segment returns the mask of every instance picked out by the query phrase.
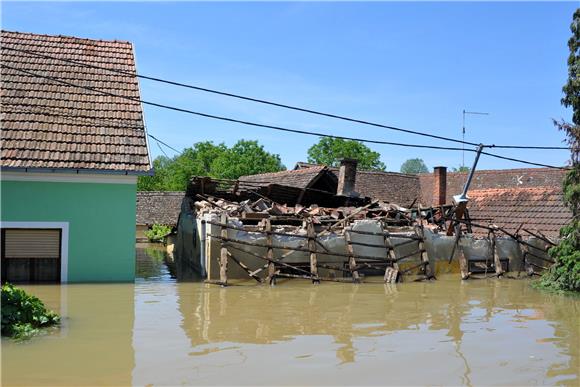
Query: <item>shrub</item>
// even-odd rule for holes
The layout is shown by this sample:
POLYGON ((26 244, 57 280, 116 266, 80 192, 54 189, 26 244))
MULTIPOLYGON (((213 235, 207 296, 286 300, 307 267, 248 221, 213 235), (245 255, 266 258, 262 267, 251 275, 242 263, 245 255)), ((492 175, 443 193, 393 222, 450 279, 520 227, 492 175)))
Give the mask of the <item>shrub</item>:
POLYGON ((15 338, 22 339, 27 338, 38 332, 39 328, 54 325, 60 323, 60 317, 55 313, 47 309, 41 300, 34 296, 27 294, 25 291, 10 284, 4 284, 1 289, 1 332, 2 336, 9 336, 15 338))
POLYGON ((580 227, 580 221, 573 221, 571 224, 561 229, 561 234, 563 238, 559 244, 549 250, 550 255, 555 259, 555 263, 544 273, 539 283, 540 287, 561 291, 580 291, 580 250, 578 247, 578 241, 575 234, 580 227))
POLYGON ((170 226, 159 224, 154 224, 151 229, 145 232, 146 237, 148 238, 150 242, 159 242, 163 241, 165 237, 171 233, 172 229, 170 226))

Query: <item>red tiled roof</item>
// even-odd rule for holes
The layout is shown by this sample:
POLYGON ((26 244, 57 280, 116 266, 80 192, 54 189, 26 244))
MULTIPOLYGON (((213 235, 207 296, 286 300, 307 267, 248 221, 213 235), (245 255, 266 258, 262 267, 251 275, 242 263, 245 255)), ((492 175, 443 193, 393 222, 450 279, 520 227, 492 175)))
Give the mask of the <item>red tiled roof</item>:
MULTIPOLYGON (((520 169, 486 170, 476 170, 470 188, 469 193, 473 190, 501 188, 544 187, 561 187, 563 178, 566 171, 557 169, 547 168, 522 168, 520 169)), ((461 193, 466 180, 468 173, 464 172, 447 172, 447 183, 446 202, 451 204, 453 196, 461 193)), ((434 177, 432 173, 418 174, 421 187, 421 204, 428 206, 433 205, 433 182, 434 177)))
MULTIPOLYGON (((134 102, 67 85, 3 67, 0 94, 2 129, 2 137, 1 167, 17 168, 85 169, 134 173, 144 173, 150 171, 149 159, 141 103, 134 102)), ((69 37, 2 31, 0 36, 2 64, 8 66, 129 97, 140 99, 139 86, 135 77, 69 63, 54 59, 43 58, 11 49, 34 51, 40 54, 136 73, 133 48, 130 42, 93 40, 69 37)))
POLYGON ((328 169, 324 166, 320 165, 297 170, 290 170, 278 172, 244 176, 240 177, 239 180, 242 183, 254 183, 261 185, 277 184, 302 189, 309 187, 322 172, 328 169))
POLYGON ((558 237, 560 228, 569 223, 572 217, 571 211, 564 205, 562 189, 558 187, 529 187, 521 188, 485 189, 469 191, 470 202, 468 206, 470 217, 483 220, 473 222, 486 224, 490 222, 509 231, 513 232, 524 222, 524 227, 531 231, 538 230, 551 237, 558 237))

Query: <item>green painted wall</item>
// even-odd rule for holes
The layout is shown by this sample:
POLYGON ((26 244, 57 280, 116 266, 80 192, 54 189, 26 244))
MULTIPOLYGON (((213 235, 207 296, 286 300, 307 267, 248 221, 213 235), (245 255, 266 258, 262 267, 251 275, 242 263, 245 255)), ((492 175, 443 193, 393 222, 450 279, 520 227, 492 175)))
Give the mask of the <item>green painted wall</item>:
POLYGON ((34 221, 69 222, 69 243, 68 282, 122 282, 134 280, 135 266, 135 238, 136 184, 72 183, 48 182, 1 181, 1 221, 34 221))

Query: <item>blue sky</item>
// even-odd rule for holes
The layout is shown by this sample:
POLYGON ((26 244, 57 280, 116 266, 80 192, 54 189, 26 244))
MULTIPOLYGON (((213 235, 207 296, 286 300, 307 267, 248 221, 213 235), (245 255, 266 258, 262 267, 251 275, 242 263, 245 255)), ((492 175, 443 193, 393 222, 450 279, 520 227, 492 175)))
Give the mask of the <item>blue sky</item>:
MULTIPOLYGON (((2 2, 2 29, 15 31, 68 35, 88 38, 129 40, 134 43, 140 73, 314 109, 457 138, 461 137, 461 113, 463 109, 489 112, 490 116, 468 116, 466 141, 486 143, 560 146, 563 137, 552 125, 551 118, 571 118, 571 112, 560 105, 561 89, 567 76, 569 25, 577 3, 454 3, 391 3, 297 3, 113 2, 2 2)), ((388 141, 455 146, 450 143, 260 105, 141 80, 142 99, 219 115, 304 130, 388 141)), ((149 132, 179 149, 200 141, 210 140, 231 145, 239 139, 258 139, 268 151, 279 154, 287 168, 306 158, 306 150, 318 139, 216 121, 145 106, 145 117, 149 132)), ((421 157, 430 168, 437 165, 457 166, 461 164, 461 152, 425 150, 378 145, 368 145, 381 154, 388 170, 397 171, 407 158, 421 157)), ((569 155, 566 151, 503 151, 495 153, 562 166, 569 155)), ((525 167, 520 164, 482 157, 480 168, 510 168, 525 167)), ((151 148, 154 157, 161 153, 153 142, 151 148)), ((466 164, 470 164, 474 154, 466 153, 466 164)))

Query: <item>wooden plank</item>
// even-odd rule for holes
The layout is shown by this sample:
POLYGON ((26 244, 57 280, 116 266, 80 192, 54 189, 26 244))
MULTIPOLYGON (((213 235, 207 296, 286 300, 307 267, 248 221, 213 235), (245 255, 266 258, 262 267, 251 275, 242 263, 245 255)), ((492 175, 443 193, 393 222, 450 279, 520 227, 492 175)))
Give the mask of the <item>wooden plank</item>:
POLYGON ((503 270, 498 252, 495 233, 491 230, 489 234, 490 238, 490 252, 493 256, 494 263, 496 275, 500 277, 504 274, 503 270))
POLYGON ((349 215, 336 223, 329 228, 329 232, 330 231, 334 230, 342 225, 344 225, 350 220, 363 211, 374 205, 376 205, 379 201, 380 200, 375 200, 365 206, 361 207, 360 207, 353 212, 349 215))
MULTIPOLYGON (((227 274, 228 256, 228 252, 227 248, 224 244, 224 240, 222 239, 220 242, 221 246, 220 251, 220 259, 219 263, 220 267, 220 283, 227 287, 227 274)), ((227 240, 227 228, 221 226, 221 231, 220 233, 222 238, 226 238, 227 240)), ((221 223, 227 224, 227 215, 224 211, 221 215, 221 223)))
POLYGON ((415 230, 419 238, 419 248, 421 256, 421 262, 424 268, 424 272, 426 279, 430 279, 434 277, 434 268, 431 268, 430 262, 425 249, 424 234, 424 227, 422 224, 415 227, 415 230))
POLYGON ((345 229, 344 236, 346 244, 348 255, 349 253, 349 268, 351 272, 353 282, 358 283, 360 282, 360 277, 357 269, 355 268, 357 267, 356 262, 354 255, 354 250, 352 245, 351 236, 349 230, 345 229))
POLYGON ((308 244, 308 248, 310 252, 310 271, 312 275, 312 280, 314 284, 320 283, 318 276, 318 270, 316 248, 316 244, 315 240, 316 238, 316 234, 312 220, 309 220, 307 226, 308 244))
POLYGON ((399 275, 399 266, 397 261, 396 254, 394 248, 391 243, 389 235, 386 231, 381 222, 381 226, 383 234, 383 242, 386 249, 388 253, 388 257, 392 260, 393 264, 392 268, 387 266, 386 270, 385 268, 384 281, 386 283, 394 283, 398 281, 402 282, 402 275, 399 275))
POLYGON ((269 219, 264 219, 263 223, 267 238, 267 245, 268 245, 266 258, 267 257, 269 261, 268 266, 268 275, 265 281, 271 285, 275 285, 276 281, 276 269, 274 261, 274 254, 272 246, 273 246, 273 236, 271 232, 272 228, 271 227, 271 223, 269 219))
MULTIPOLYGON (((461 277, 463 281, 469 278, 471 274, 469 270, 467 259, 462 248, 459 255, 459 262, 461 277)), ((455 248, 459 247, 459 244, 461 236, 461 223, 456 223, 455 230, 456 238, 453 251, 454 250, 455 252, 455 248)), ((450 259, 454 256, 452 255, 450 259)))
POLYGON ((384 280, 385 283, 396 283, 399 276, 399 271, 396 269, 392 267, 387 267, 385 271, 384 280))

